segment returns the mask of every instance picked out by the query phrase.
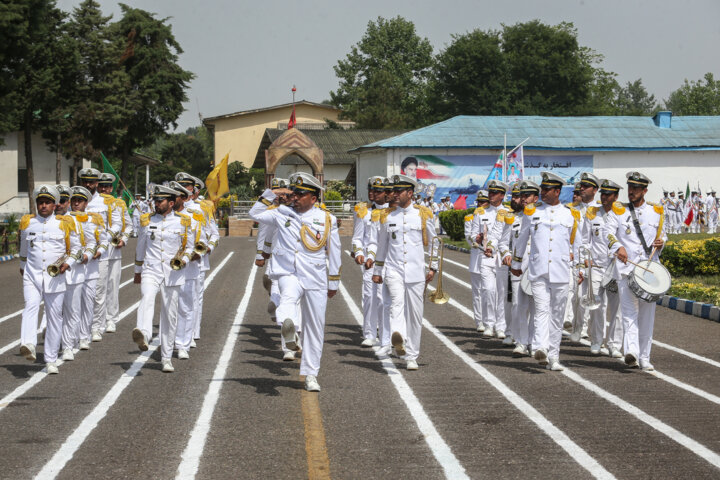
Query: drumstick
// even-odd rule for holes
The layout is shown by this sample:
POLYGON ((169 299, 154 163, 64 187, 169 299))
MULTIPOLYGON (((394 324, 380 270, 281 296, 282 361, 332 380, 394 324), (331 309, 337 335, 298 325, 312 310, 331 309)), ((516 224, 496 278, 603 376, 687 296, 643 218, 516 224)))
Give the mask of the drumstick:
MULTIPOLYGON (((631 264, 648 272, 652 274, 653 272, 647 268, 642 266, 639 264, 634 262, 629 259, 626 260, 626 262, 631 264)), ((617 258, 617 253, 615 255, 617 258)))

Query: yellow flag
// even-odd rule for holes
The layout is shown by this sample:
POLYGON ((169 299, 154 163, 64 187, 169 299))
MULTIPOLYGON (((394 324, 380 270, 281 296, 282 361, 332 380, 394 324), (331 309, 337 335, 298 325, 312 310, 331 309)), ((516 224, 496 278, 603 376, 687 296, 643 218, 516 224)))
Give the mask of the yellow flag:
POLYGON ((229 192, 229 186, 227 172, 229 152, 214 169, 209 174, 205 182, 209 198, 214 202, 221 197, 229 192))

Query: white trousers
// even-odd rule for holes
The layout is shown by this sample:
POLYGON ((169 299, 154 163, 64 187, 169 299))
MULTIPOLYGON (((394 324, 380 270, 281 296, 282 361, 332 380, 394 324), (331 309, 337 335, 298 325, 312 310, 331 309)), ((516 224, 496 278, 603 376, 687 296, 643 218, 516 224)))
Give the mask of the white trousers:
POLYGON ((194 307, 194 314, 193 337, 195 339, 200 339, 200 332, 202 317, 205 283, 205 271, 201 271, 198 277, 193 281, 196 283, 195 287, 196 303, 194 307))
POLYGON ((82 317, 82 303, 83 283, 78 284, 71 284, 67 285, 63 303, 63 319, 62 340, 61 344, 63 349, 76 347, 79 339, 79 327, 82 317))
POLYGON ((373 269, 365 269, 364 265, 361 265, 363 281, 361 301, 363 313, 363 338, 374 340, 377 336, 380 311, 378 307, 381 305, 382 299, 378 300, 379 291, 376 287, 376 284, 372 282, 373 269))
POLYGON ((142 274, 141 291, 142 295, 137 316, 137 327, 141 330, 148 340, 152 338, 153 320, 156 296, 159 290, 161 296, 160 323, 161 355, 163 360, 171 359, 176 335, 178 306, 181 286, 169 286, 165 285, 164 279, 150 275, 142 274))
POLYGON ((623 350, 625 354, 631 353, 637 356, 641 361, 649 362, 652 343, 656 303, 652 302, 647 302, 634 295, 628 286, 627 276, 624 274, 618 282, 618 292, 620 299, 620 305, 624 331, 624 345, 623 350))
POLYGON ((107 313, 107 301, 108 279, 108 259, 102 259, 98 261, 98 278, 96 282, 96 294, 94 306, 94 311, 93 322, 91 328, 93 330, 104 331, 106 325, 107 313))
POLYGON ((548 357, 559 358, 559 353, 565 308, 568 297, 569 284, 567 282, 551 283, 547 278, 543 277, 531 282, 535 308, 534 323, 534 331, 532 341, 532 347, 534 351, 541 348, 547 352, 548 357))
POLYGON ((495 269, 496 286, 495 327, 495 331, 507 331, 506 312, 506 307, 511 308, 507 302, 507 294, 509 269, 506 265, 495 269))
POLYGON ((710 233, 715 233, 717 228, 718 222, 718 214, 717 210, 707 214, 707 232, 710 233))
POLYGON ((535 307, 533 297, 528 295, 519 287, 520 282, 513 282, 518 284, 517 295, 517 306, 514 305, 515 311, 515 331, 513 335, 517 343, 528 346, 531 342, 534 332, 534 325, 535 307))
MULTIPOLYGON (((285 318, 278 320, 277 315, 277 307, 279 306, 281 298, 279 284, 278 280, 271 280, 270 296, 270 300, 276 307, 275 315, 273 318, 279 326, 281 326, 285 318)), ((300 336, 302 344, 302 316, 299 305, 299 302, 296 310, 294 322, 297 331, 300 336)), ((292 351, 287 348, 284 337, 281 336, 281 350, 285 353, 292 351)))
POLYGON ((327 290, 316 290, 306 289, 295 275, 289 275, 278 278, 281 299, 276 311, 277 320, 280 325, 287 318, 293 319, 296 326, 296 330, 300 330, 300 320, 296 314, 299 304, 302 317, 302 329, 303 333, 302 346, 303 350, 301 360, 300 375, 318 375, 321 361, 324 338, 325 315, 328 297, 327 290))
POLYGON ((390 328, 392 332, 399 332, 405 340, 406 360, 416 360, 420 352, 420 347, 424 306, 423 301, 423 294, 425 286, 425 281, 406 283, 402 275, 394 270, 386 268, 384 281, 390 294, 390 328))
POLYGON ((117 323, 119 319, 119 288, 121 277, 122 259, 110 259, 108 262, 108 278, 106 298, 107 298, 107 320, 117 323))
POLYGON ((39 289, 31 282, 23 282, 23 291, 25 303, 22 315, 21 334, 21 344, 37 345, 38 318, 40 303, 45 302, 45 311, 47 318, 47 329, 44 344, 44 358, 46 363, 56 361, 61 342, 63 322, 63 305, 65 292, 53 293, 45 292, 39 289))
POLYGON ((685 228, 683 213, 682 215, 682 211, 679 211, 675 213, 676 218, 675 227, 675 232, 673 233, 682 233, 683 229, 684 226, 685 228))
POLYGON ((96 296, 96 289, 97 279, 91 279, 82 284, 82 308, 81 319, 78 328, 78 336, 80 340, 84 339, 89 341, 91 338, 91 329, 94 316, 94 308, 96 296))
POLYGON ((379 293, 380 301, 379 307, 380 311, 379 338, 381 347, 383 347, 391 345, 391 337, 392 331, 390 325, 390 316, 391 296, 386 283, 381 284, 376 284, 375 287, 379 293))
POLYGON ((195 301, 197 297, 196 293, 197 285, 196 279, 186 279, 185 284, 180 288, 179 299, 178 298, 177 328, 175 340, 175 348, 189 351, 193 337, 195 322, 195 310, 196 306, 195 301))
MULTIPOLYGON (((590 318, 588 325, 588 333, 590 338, 591 344, 602 344, 604 341, 608 348, 620 348, 620 344, 616 343, 618 339, 618 329, 620 333, 619 339, 622 340, 622 332, 621 321, 619 321, 619 298, 617 293, 608 292, 601 284, 605 269, 603 268, 593 268, 592 274, 593 278, 593 290, 595 298, 600 303, 600 307, 594 310, 589 311, 590 318), (611 319, 606 333, 606 319, 611 319)), ((583 285, 589 282, 586 277, 583 285)))
MULTIPOLYGON (((485 328, 491 331, 498 326, 497 313, 497 288, 496 267, 487 265, 481 265, 480 269, 481 287, 481 298, 483 313, 483 321, 485 328)), ((504 317, 501 325, 503 328, 497 328, 502 330, 504 327, 504 317)))
POLYGON ((474 320, 477 327, 484 323, 483 320, 483 299, 481 294, 482 288, 482 281, 481 274, 470 272, 471 278, 472 296, 474 320))

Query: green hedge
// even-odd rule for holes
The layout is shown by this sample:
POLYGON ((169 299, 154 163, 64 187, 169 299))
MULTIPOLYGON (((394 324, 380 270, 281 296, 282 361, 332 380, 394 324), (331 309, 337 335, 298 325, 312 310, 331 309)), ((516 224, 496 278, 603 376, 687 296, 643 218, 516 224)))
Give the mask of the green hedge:
POLYGON ((720 241, 713 239, 706 240, 681 240, 677 242, 669 241, 663 249, 661 257, 661 261, 668 269, 673 276, 714 275, 720 274, 720 241))
POLYGON ((466 210, 448 210, 439 213, 439 219, 443 229, 452 240, 460 241, 464 239, 464 219, 466 215, 473 213, 474 209, 470 209, 466 210))

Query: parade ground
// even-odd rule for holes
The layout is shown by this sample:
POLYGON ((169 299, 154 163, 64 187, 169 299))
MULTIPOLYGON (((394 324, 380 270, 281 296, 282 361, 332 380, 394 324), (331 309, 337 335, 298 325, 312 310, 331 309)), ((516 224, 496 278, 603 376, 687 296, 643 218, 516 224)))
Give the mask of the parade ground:
POLYGON ((201 338, 187 360, 173 359, 175 373, 161 373, 157 339, 142 353, 131 339, 141 288, 133 283, 134 240, 124 251, 118 329, 59 367, 59 375, 46 376, 42 354, 31 364, 18 353, 23 294, 18 260, 0 264, 0 282, 5 286, 0 311, 0 478, 290 479, 295 478, 376 479, 506 479, 531 478, 706 479, 720 477, 720 324, 658 306, 656 315, 652 359, 656 372, 628 369, 620 359, 591 355, 588 345, 563 340, 560 359, 566 368, 562 373, 546 370, 529 357, 517 358, 497 339, 483 339, 473 325, 467 254, 446 250, 443 283, 452 300, 444 306, 426 301, 419 370, 408 372, 398 358, 377 357, 373 349, 361 347, 361 273, 348 254, 349 238, 344 238, 341 289, 328 303, 319 393, 308 393, 299 374, 299 361, 283 362, 278 328, 267 314, 268 296, 262 285, 263 270, 253 266, 256 247, 253 238, 222 238, 207 273, 201 338))

